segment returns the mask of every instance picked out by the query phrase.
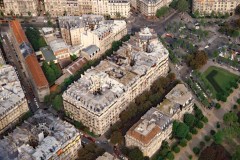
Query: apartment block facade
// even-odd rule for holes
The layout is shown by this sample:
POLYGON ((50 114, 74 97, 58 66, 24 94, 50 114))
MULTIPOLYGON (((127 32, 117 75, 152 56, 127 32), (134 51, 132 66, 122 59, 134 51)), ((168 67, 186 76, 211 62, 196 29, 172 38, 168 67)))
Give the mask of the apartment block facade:
POLYGON ((172 131, 172 122, 175 120, 182 120, 184 114, 188 112, 189 113, 193 112, 193 107, 194 103, 192 94, 183 84, 179 84, 174 88, 166 95, 166 99, 156 107, 151 109, 134 125, 128 131, 125 136, 126 146, 131 147, 137 146, 143 152, 144 156, 148 156, 150 157, 161 147, 162 141, 167 140, 170 138, 172 131))
POLYGON ((9 128, 13 126, 13 124, 19 120, 25 113, 29 111, 28 104, 22 88, 20 82, 16 73, 13 67, 9 65, 0 65, 0 133, 2 133, 9 128))
POLYGON ((73 119, 81 122, 89 128, 89 129, 97 134, 102 134, 106 132, 112 124, 113 124, 119 119, 119 115, 136 96, 140 94, 145 90, 149 89, 150 85, 160 76, 166 76, 169 70, 168 63, 168 52, 167 50, 158 39, 157 34, 152 29, 144 28, 134 36, 131 37, 129 41, 124 43, 122 47, 114 54, 106 60, 102 61, 99 65, 86 71, 79 80, 70 85, 70 87, 63 93, 64 107, 66 113, 73 119))
POLYGON ((156 15, 156 11, 159 9, 164 6, 168 6, 172 1, 173 0, 130 0, 131 6, 135 9, 137 10, 145 16, 148 17, 154 17, 156 15))
POLYGON ((221 14, 228 13, 231 15, 234 14, 235 9, 240 3, 240 1, 238 0, 193 0, 193 13, 198 11, 201 15, 209 15, 213 12, 218 13, 223 13, 221 14))
POLYGON ((4 11, 5 15, 9 15, 24 16, 29 16, 29 13, 32 16, 37 16, 38 14, 38 0, 3 0, 4 7, 4 11))
POLYGON ((44 0, 45 5, 45 9, 50 15, 54 17, 66 15, 71 16, 79 16, 83 14, 91 14, 104 15, 108 15, 113 18, 128 17, 130 13, 130 2, 127 0, 44 0))

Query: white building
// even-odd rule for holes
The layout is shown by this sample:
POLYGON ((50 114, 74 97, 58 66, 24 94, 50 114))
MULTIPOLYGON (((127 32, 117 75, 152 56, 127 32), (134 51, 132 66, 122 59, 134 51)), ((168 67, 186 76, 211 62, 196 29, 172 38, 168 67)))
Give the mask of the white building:
POLYGON ((193 0, 193 14, 194 12, 198 12, 202 15, 210 15, 211 13, 215 13, 215 14, 219 13, 226 14, 224 13, 234 14, 235 10, 235 9, 240 3, 240 1, 238 0, 226 0, 222 1, 218 0, 193 0))
POLYGON ((168 6, 172 1, 173 0, 130 0, 131 5, 133 8, 137 10, 145 16, 148 17, 152 17, 156 15, 156 11, 162 7, 164 6, 168 6))
POLYGON ((32 16, 37 16, 38 14, 38 0, 3 0, 5 15, 11 15, 11 14, 19 16, 29 16, 29 13, 32 16))
POLYGON ((193 110, 194 101, 193 103, 193 97, 190 91, 182 84, 179 84, 171 90, 166 96, 166 99, 155 108, 151 108, 135 125, 131 127, 125 136, 126 146, 131 147, 137 146, 143 152, 144 156, 148 156, 151 157, 160 147, 163 141, 169 139, 171 135, 172 131, 172 121, 182 119, 184 114, 188 112, 190 114, 193 110))
POLYGON ((88 14, 107 15, 111 16, 113 18, 125 17, 129 17, 130 11, 130 4, 129 0, 79 0, 44 0, 45 8, 45 9, 50 15, 54 17, 66 15, 71 16, 79 16, 84 14, 88 14))
POLYGON ((43 160, 41 159, 48 160, 71 160, 77 158, 77 152, 81 146, 80 134, 76 128, 72 125, 55 117, 54 115, 47 113, 41 110, 39 110, 34 116, 30 118, 26 121, 20 126, 15 129, 12 133, 0 140, 0 159, 9 160, 13 159, 36 160, 43 160))
POLYGON ((72 118, 83 123, 85 125, 92 131, 98 134, 102 134, 107 131, 107 129, 119 119, 119 115, 136 96, 140 94, 145 90, 149 88, 153 81, 157 79, 160 76, 166 76, 168 72, 168 52, 167 50, 158 39, 156 33, 152 30, 148 28, 144 28, 127 42, 113 55, 106 60, 102 61, 99 65, 86 71, 79 80, 70 85, 69 89, 63 93, 64 105, 65 112, 72 118))
POLYGON ((122 20, 104 20, 104 16, 94 15, 83 15, 82 17, 72 16, 59 17, 59 22, 61 33, 62 36, 66 43, 73 46, 78 45, 82 47, 83 48, 87 48, 84 50, 92 51, 88 53, 84 51, 83 54, 89 54, 85 57, 88 59, 92 59, 97 58, 108 49, 111 48, 112 42, 120 40, 121 38, 127 34, 126 22, 122 20), (100 48, 97 51, 96 48, 100 48), (90 57, 93 53, 94 55, 90 57))
POLYGON ((17 75, 13 67, 9 65, 5 65, 1 66, 0 64, 0 133, 4 132, 6 130, 10 127, 16 122, 28 111, 29 111, 28 104, 26 99, 24 93, 17 75))

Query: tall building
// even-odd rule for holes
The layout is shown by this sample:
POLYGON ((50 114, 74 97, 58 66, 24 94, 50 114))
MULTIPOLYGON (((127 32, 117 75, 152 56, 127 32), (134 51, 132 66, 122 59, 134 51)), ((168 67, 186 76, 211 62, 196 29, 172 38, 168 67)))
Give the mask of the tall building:
POLYGON ((151 108, 136 124, 131 127, 125 136, 126 146, 130 147, 137 146, 143 152, 144 156, 148 156, 151 157, 160 147, 163 141, 169 139, 171 135, 172 129, 172 121, 182 119, 184 114, 188 112, 190 114, 193 110, 193 106, 194 104, 192 95, 184 85, 185 84, 179 84, 174 88, 166 95, 166 99, 159 105, 155 108, 151 108))
POLYGON ((129 103, 133 101, 135 97, 143 92, 144 90, 149 89, 151 84, 160 76, 166 76, 169 70, 168 63, 168 51, 158 39, 157 34, 152 29, 144 28, 134 36, 131 37, 129 41, 124 43, 122 47, 114 54, 106 60, 104 60, 97 66, 86 71, 79 80, 70 85, 70 87, 63 93, 64 107, 66 113, 74 120, 80 121, 92 131, 98 134, 102 134, 106 132, 110 126, 116 122, 119 118, 119 114, 126 108, 129 103))
POLYGON ((3 1, 5 12, 6 15, 10 15, 25 16, 29 16, 29 13, 32 16, 37 16, 38 14, 38 0, 3 0, 3 1))
POLYGON ((50 93, 49 86, 46 78, 39 64, 36 56, 33 50, 31 45, 26 37, 25 33, 20 24, 18 20, 14 20, 9 23, 11 36, 13 44, 14 47, 22 66, 23 70, 22 69, 23 72, 27 77, 31 83, 35 96, 42 102, 44 101, 44 97, 50 93))
POLYGON ((129 17, 130 11, 130 4, 129 0, 44 0, 45 8, 45 9, 50 15, 54 17, 66 15, 71 16, 79 16, 83 14, 90 14, 104 15, 108 15, 113 18, 125 17, 129 17))
POLYGON ((28 111, 29 111, 28 104, 19 80, 15 71, 13 67, 9 65, 0 65, 0 133, 2 133, 10 127, 15 123, 28 111))
POLYGON ((164 6, 168 6, 172 1, 173 0, 130 0, 130 1, 132 7, 140 12, 147 17, 152 17, 156 15, 156 11, 162 7, 164 6))
POLYGON ((50 42, 49 41, 49 45, 52 50, 55 57, 60 60, 63 59, 69 58, 70 56, 69 47, 64 40, 59 38, 59 39, 54 40, 50 42))
POLYGON ((193 0, 193 12, 198 12, 203 15, 209 15, 213 12, 218 13, 229 13, 230 15, 234 14, 235 9, 240 3, 240 1, 238 0, 205 0, 193 0))
POLYGON ((82 52, 87 59, 93 59, 98 57, 108 49, 111 48, 112 42, 120 40, 121 38, 127 34, 126 22, 122 20, 104 20, 104 16, 94 15, 83 15, 82 17, 72 16, 59 17, 59 24, 61 32, 61 34, 66 43, 70 45, 81 45, 81 47, 86 49, 82 52))
POLYGON ((26 121, 20 126, 16 128, 13 132, 8 134, 9 135, 0 140, 0 159, 9 160, 15 159, 28 160, 70 160, 77 159, 77 152, 81 146, 81 141, 79 131, 72 125, 58 118, 51 114, 45 112, 41 110, 39 110, 34 116, 30 118, 26 121))

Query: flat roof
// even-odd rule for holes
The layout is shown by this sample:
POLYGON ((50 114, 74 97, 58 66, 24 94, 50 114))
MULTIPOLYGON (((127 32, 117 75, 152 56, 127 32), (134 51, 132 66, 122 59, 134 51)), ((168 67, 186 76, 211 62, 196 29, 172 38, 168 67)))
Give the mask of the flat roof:
POLYGON ((49 46, 44 47, 40 48, 40 52, 41 51, 46 62, 48 62, 56 60, 56 57, 53 52, 49 46))

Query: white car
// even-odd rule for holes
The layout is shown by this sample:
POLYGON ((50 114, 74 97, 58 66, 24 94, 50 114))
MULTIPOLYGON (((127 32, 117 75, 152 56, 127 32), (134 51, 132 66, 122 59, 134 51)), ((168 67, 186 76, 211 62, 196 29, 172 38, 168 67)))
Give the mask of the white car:
POLYGON ((44 23, 47 23, 47 20, 44 20, 44 23))

